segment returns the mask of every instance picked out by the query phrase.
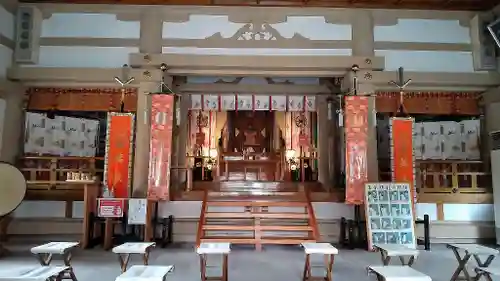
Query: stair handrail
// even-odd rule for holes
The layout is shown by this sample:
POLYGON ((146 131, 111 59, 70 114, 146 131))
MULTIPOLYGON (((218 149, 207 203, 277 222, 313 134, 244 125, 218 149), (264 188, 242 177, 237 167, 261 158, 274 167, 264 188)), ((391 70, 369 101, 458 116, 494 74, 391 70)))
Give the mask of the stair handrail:
POLYGON ((308 190, 306 189, 304 192, 307 202, 308 210, 308 214, 310 223, 312 227, 312 232, 313 236, 317 243, 320 239, 320 236, 316 219, 313 207, 311 201, 310 195, 308 190))
POLYGON ((204 194, 201 208, 200 217, 198 225, 198 229, 196 243, 197 247, 199 247, 201 243, 201 239, 203 235, 203 226, 205 222, 205 218, 207 202, 208 198, 208 190, 205 190, 204 194))

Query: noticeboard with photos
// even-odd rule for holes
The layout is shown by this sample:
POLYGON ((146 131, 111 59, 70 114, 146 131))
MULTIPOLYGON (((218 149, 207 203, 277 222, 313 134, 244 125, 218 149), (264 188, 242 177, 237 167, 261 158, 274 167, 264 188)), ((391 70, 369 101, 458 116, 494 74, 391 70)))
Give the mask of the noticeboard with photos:
POLYGON ((365 186, 365 204, 367 223, 368 243, 369 249, 373 249, 373 244, 398 244, 407 246, 411 248, 416 248, 415 227, 412 198, 410 191, 410 184, 404 183, 367 183, 365 186))

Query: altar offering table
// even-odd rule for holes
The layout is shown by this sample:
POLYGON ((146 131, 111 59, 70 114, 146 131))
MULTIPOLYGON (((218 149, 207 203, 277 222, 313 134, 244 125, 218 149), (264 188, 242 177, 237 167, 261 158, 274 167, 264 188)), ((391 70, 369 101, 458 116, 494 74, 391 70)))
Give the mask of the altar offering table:
POLYGON ((219 167, 223 167, 223 175, 227 181, 231 178, 231 173, 235 172, 244 174, 243 180, 247 180, 248 174, 256 174, 256 180, 274 181, 278 181, 279 177, 280 163, 278 159, 262 158, 249 159, 242 157, 224 157, 220 163, 219 167))

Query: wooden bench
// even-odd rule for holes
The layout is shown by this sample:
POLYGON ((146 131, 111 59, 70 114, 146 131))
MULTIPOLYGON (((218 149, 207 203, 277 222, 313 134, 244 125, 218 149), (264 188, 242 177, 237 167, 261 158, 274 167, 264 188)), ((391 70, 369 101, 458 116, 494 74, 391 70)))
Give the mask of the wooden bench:
POLYGON ((378 281, 394 281, 399 279, 403 280, 420 281, 432 281, 432 279, 428 276, 408 266, 370 266, 367 268, 368 274, 372 273, 375 274, 378 281))
POLYGON ((69 267, 65 266, 9 266, 7 267, 0 267, 0 281, 10 281, 14 280, 23 281, 57 281, 61 280, 69 269, 69 267))
POLYGON ((306 257, 303 275, 303 281, 321 280, 332 281, 332 274, 334 259, 334 255, 338 255, 338 250, 329 243, 320 243, 308 242, 301 244, 304 250, 306 257), (312 268, 310 259, 311 255, 324 255, 324 268, 326 272, 326 276, 312 276, 312 268))
POLYGON ((492 276, 500 276, 500 270, 499 268, 489 267, 476 267, 475 270, 476 274, 477 274, 475 278, 476 281, 481 279, 481 277, 483 277, 488 281, 492 281, 492 276))
POLYGON ((52 242, 38 246, 32 248, 31 251, 36 257, 39 262, 42 266, 50 266, 54 256, 62 256, 63 262, 67 268, 63 277, 63 279, 71 279, 74 281, 78 281, 75 275, 71 264, 72 252, 75 248, 79 246, 79 242, 52 242))
POLYGON ((165 281, 168 274, 173 271, 174 267, 173 265, 165 266, 160 266, 138 265, 133 265, 130 269, 118 276, 115 280, 118 281, 165 281))
POLYGON ((200 260, 200 269, 201 281, 213 280, 228 281, 228 256, 230 252, 230 248, 231 244, 229 243, 202 243, 197 247, 196 251, 199 256, 200 260), (216 255, 218 254, 222 255, 222 276, 208 276, 208 278, 206 274, 207 266, 207 255, 216 255))
POLYGON ((112 252, 118 254, 119 258, 119 261, 122 273, 128 270, 127 268, 131 254, 135 254, 142 255, 143 259, 143 264, 148 266, 150 251, 157 245, 153 242, 129 242, 121 245, 117 246, 112 249, 112 252))
POLYGON ((379 251, 381 253, 381 257, 383 265, 389 265, 392 257, 399 257, 400 261, 402 265, 412 266, 415 260, 419 253, 419 250, 410 248, 406 246, 397 244, 374 244, 373 246, 375 250, 379 251), (406 257, 409 260, 405 260, 406 257))

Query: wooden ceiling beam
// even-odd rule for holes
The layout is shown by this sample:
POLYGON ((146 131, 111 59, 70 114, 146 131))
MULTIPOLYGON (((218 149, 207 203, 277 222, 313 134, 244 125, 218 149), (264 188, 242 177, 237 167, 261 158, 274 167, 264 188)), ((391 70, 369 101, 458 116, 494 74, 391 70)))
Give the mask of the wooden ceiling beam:
POLYGON ((192 5, 215 6, 248 6, 271 7, 302 7, 357 8, 390 9, 414 9, 423 10, 427 9, 438 10, 451 10, 482 11, 491 9, 497 4, 495 0, 488 1, 468 0, 462 0, 458 1, 450 0, 385 0, 381 1, 365 0, 248 0, 153 0, 21 0, 21 2, 36 3, 57 3, 80 4, 108 4, 141 5, 192 5))

